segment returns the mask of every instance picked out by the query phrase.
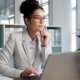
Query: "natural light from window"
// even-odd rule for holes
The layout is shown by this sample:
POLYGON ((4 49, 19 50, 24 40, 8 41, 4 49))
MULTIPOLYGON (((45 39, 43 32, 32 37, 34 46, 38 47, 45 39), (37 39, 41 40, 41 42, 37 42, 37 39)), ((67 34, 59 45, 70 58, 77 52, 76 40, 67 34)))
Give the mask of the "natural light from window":
POLYGON ((72 44, 71 42, 72 46, 72 51, 76 51, 76 0, 72 0, 71 3, 72 1, 72 39, 71 37, 72 41, 71 40, 72 44))

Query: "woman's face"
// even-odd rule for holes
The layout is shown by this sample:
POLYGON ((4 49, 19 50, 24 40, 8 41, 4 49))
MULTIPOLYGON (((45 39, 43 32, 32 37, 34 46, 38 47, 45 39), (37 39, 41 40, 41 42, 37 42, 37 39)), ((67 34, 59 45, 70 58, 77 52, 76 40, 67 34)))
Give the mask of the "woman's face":
POLYGON ((26 17, 25 20, 25 21, 28 25, 28 27, 31 31, 35 31, 35 32, 39 31, 43 31, 44 27, 45 20, 44 22, 45 18, 44 14, 45 15, 44 11, 40 9, 36 9, 33 13, 31 17, 30 16, 30 20, 29 21, 26 17))

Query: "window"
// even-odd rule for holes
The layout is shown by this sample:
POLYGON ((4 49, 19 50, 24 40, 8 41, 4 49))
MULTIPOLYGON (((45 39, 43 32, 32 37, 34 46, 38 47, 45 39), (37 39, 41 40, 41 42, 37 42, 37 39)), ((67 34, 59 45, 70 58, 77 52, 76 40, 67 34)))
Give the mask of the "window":
POLYGON ((72 44, 72 51, 75 51, 76 49, 76 0, 72 0, 72 42, 71 40, 72 44))
MULTIPOLYGON (((48 14, 49 14, 48 5, 48 0, 39 0, 40 5, 44 8, 45 14, 48 18, 49 17, 48 14)), ((44 24, 49 25, 49 21, 47 20, 48 21, 44 24)))
POLYGON ((48 0, 42 0, 42 3, 48 2, 48 0))
POLYGON ((10 23, 8 22, 14 23, 14 16, 12 21, 9 21, 11 17, 10 16, 14 15, 14 0, 0 0, 0 14, 2 18, 1 20, 0 18, 0 23, 10 23), (7 16, 7 19, 5 19, 5 16, 7 16), (4 16, 3 17, 3 15, 4 15, 4 16))
POLYGON ((43 4, 42 7, 44 8, 45 14, 46 15, 48 15, 48 4, 43 4))

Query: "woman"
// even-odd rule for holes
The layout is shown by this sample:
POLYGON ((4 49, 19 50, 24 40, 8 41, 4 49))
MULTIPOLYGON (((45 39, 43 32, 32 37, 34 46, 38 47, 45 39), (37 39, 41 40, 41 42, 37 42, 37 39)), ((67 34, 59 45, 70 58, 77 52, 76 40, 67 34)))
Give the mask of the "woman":
POLYGON ((48 56, 51 52, 50 40, 49 35, 45 32, 44 27, 44 23, 46 19, 46 17, 44 15, 44 11, 42 7, 40 6, 39 5, 38 1, 34 0, 27 0, 23 2, 22 3, 20 7, 20 11, 24 16, 24 21, 27 26, 27 29, 21 32, 14 33, 10 34, 10 36, 4 48, 3 49, 2 53, 0 55, 0 73, 6 76, 11 77, 16 77, 14 78, 21 77, 25 77, 31 74, 39 75, 37 71, 38 68, 41 63, 46 61, 48 57, 48 56), (10 61, 13 56, 14 62, 14 67, 16 68, 11 68, 8 66, 7 65, 10 61))

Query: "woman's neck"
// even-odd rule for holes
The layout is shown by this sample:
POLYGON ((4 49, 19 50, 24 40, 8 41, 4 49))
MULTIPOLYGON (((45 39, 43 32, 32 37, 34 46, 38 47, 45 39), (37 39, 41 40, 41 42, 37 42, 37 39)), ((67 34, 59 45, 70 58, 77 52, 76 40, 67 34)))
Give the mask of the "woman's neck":
POLYGON ((33 41, 37 36, 37 32, 33 31, 28 29, 29 36, 30 36, 33 41))

